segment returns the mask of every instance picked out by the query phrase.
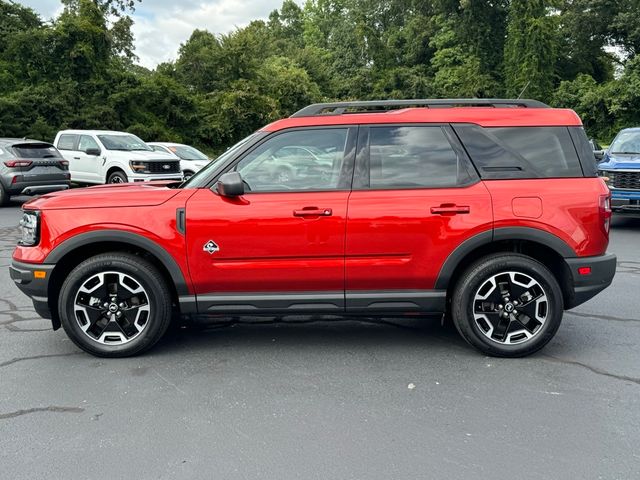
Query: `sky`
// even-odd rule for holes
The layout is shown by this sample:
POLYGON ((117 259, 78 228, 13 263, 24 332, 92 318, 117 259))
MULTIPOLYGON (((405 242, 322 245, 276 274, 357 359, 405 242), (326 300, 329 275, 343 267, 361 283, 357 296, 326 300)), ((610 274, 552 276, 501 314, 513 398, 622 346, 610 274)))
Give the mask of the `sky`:
MULTIPOLYGON (((271 11, 280 7, 283 0, 211 0, 207 1, 197 0, 144 0, 137 5, 132 17, 134 21, 133 31, 135 38, 136 54, 139 58, 139 64, 152 69, 159 63, 175 59, 180 45, 188 39, 194 29, 205 29, 217 34, 230 32, 236 28, 245 26, 251 21, 257 19, 266 19, 271 11)), ((18 3, 31 7, 46 20, 53 18, 62 11, 59 0, 18 0, 18 3)))

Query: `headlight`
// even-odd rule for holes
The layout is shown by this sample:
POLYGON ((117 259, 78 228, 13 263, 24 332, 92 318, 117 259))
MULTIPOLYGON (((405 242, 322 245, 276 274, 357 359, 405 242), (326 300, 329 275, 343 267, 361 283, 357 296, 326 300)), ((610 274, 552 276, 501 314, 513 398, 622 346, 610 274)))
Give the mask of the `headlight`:
POLYGON ((40 230, 40 212, 32 210, 23 210, 23 216, 19 223, 21 232, 21 238, 18 243, 24 246, 34 246, 39 242, 40 230))
POLYGON ((138 173, 149 173, 147 162, 141 161, 137 161, 133 160, 129 162, 131 168, 133 172, 138 173))

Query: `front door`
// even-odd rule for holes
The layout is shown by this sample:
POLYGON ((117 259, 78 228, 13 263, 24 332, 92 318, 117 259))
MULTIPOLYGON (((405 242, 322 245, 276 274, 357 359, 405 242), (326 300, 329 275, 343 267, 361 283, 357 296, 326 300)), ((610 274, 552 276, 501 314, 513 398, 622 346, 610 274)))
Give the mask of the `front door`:
POLYGON ((484 184, 479 180, 449 126, 405 125, 401 126, 374 126, 361 129, 361 139, 356 166, 356 176, 348 208, 346 247, 346 311, 365 312, 371 309, 395 312, 426 311, 444 311, 446 292, 435 289, 436 279, 447 256, 466 239, 483 231, 492 231, 491 198, 484 184))
POLYGON ((342 312, 344 308, 344 247, 347 207, 352 175, 356 127, 294 129, 272 134, 226 170, 239 172, 245 183, 245 194, 239 197, 222 197, 213 189, 200 189, 186 203, 186 234, 190 272, 200 313, 250 312, 256 309, 284 312, 342 312))
POLYGON ((89 135, 80 135, 77 152, 76 150, 74 157, 76 164, 76 169, 79 173, 79 180, 85 181, 89 183, 103 183, 107 180, 101 176, 101 168, 103 161, 101 155, 96 155, 85 153, 90 149, 100 151, 100 147, 94 138, 89 135))

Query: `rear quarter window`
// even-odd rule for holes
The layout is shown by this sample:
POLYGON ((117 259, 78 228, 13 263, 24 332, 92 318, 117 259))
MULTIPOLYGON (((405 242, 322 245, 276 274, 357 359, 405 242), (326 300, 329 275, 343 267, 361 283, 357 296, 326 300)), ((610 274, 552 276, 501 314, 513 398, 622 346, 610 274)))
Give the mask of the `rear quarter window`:
POLYGON ((511 127, 483 128, 476 125, 460 125, 454 127, 480 174, 485 179, 522 178, 546 178, 583 177, 584 173, 569 131, 567 127, 511 127))

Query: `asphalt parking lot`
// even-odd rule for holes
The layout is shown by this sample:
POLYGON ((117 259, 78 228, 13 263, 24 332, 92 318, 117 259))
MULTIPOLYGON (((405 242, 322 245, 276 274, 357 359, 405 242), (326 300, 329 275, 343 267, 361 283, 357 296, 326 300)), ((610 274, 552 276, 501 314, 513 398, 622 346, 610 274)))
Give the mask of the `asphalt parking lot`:
POLYGON ((610 249, 618 255, 618 272, 612 288, 566 315, 557 337, 542 352, 525 359, 493 359, 479 354, 436 320, 333 321, 293 323, 243 318, 240 323, 201 330, 182 330, 140 358, 102 360, 80 352, 61 331, 52 332, 48 321, 37 318, 29 300, 12 284, 7 269, 18 232, 20 200, 0 212, 0 479, 72 478, 371 479, 435 478, 458 479, 638 479, 640 470, 640 219, 614 218, 610 249))

